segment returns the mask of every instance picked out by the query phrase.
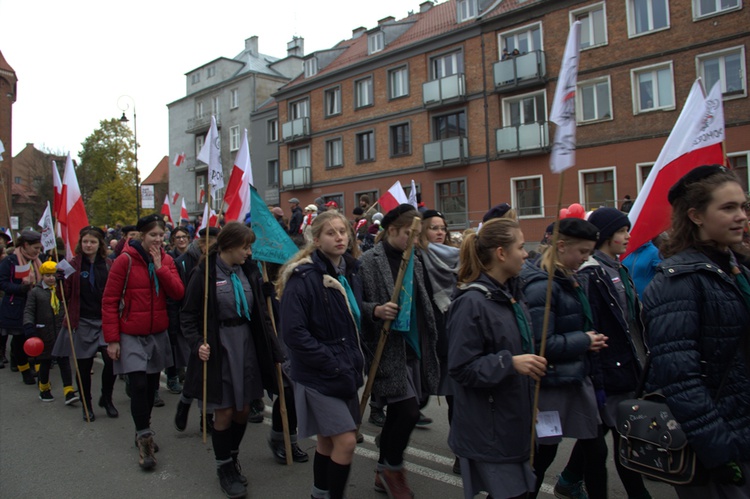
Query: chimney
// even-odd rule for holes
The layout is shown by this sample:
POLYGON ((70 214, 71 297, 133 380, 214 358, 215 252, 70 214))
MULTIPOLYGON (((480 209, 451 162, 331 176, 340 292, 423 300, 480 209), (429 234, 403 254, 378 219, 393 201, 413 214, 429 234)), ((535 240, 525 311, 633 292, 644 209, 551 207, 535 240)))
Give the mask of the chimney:
POLYGON ((387 23, 395 21, 395 17, 391 16, 389 16, 387 17, 382 19, 378 21, 378 25, 380 26, 387 23))
POLYGON ((300 37, 294 36, 292 41, 288 42, 287 47, 287 56, 296 56, 300 57, 304 56, 304 38, 300 37))
POLYGON ((253 36, 245 40, 245 49, 250 51, 252 54, 257 55, 259 54, 258 49, 258 36, 253 36))
POLYGON ((352 30, 352 39, 356 39, 360 37, 366 30, 366 28, 361 26, 352 30))
POLYGON ((431 9, 433 5, 433 3, 429 0, 427 0, 419 5, 420 9, 420 13, 424 13, 431 9))

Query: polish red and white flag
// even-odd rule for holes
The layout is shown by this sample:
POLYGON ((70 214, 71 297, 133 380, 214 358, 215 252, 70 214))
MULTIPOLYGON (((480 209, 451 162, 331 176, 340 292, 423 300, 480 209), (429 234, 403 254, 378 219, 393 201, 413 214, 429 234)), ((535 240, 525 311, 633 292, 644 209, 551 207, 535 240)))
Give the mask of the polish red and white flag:
POLYGON ((201 189, 199 193, 199 197, 198 204, 202 204, 204 202, 205 194, 205 190, 203 189, 201 189))
POLYGON ((397 181, 377 201, 380 206, 382 214, 385 214, 401 204, 408 204, 408 198, 399 180, 397 181))
POLYGON ((173 192, 172 195, 172 199, 171 204, 174 205, 179 197, 179 193, 177 192, 173 192))
POLYGON ((189 215, 188 211, 186 207, 184 197, 182 200, 180 215, 180 219, 183 220, 188 220, 189 222, 189 215))
POLYGON ((66 259, 72 258, 79 239, 79 234, 80 230, 89 225, 88 219, 70 153, 68 153, 65 169, 62 182, 62 192, 58 216, 58 221, 61 226, 61 236, 65 244, 66 252, 66 259))
POLYGON ((245 216, 250 210, 250 187, 253 183, 253 179, 247 134, 247 130, 245 129, 242 143, 238 151, 224 195, 225 211, 225 221, 229 221, 244 220, 245 216))
POLYGON ((62 183, 56 161, 52 161, 53 177, 53 188, 54 192, 53 197, 52 214, 56 222, 56 233, 58 237, 62 238, 62 229, 59 220, 59 214, 62 201, 62 183))
POLYGON ((165 216, 170 224, 174 225, 173 220, 171 214, 171 210, 169 200, 169 196, 168 193, 165 197, 164 202, 161 208, 161 214, 165 216))
POLYGON ((30 275, 31 271, 31 263, 28 263, 24 265, 15 265, 14 270, 13 279, 23 279, 30 275))
POLYGON ((186 158, 186 156, 184 152, 175 155, 173 162, 174 166, 180 167, 186 158))
POLYGON ((683 176, 691 170, 699 166, 709 164, 725 164, 722 143, 725 138, 725 128, 721 85, 718 81, 706 98, 699 78, 695 82, 689 94, 682 111, 632 207, 628 215, 632 226, 627 250, 623 258, 670 227, 672 209, 667 199, 669 189, 683 176))
POLYGON ((217 213, 212 209, 209 210, 208 202, 204 206, 203 218, 201 224, 198 228, 195 233, 195 238, 198 240, 200 231, 208 226, 211 227, 218 227, 218 218, 217 213))

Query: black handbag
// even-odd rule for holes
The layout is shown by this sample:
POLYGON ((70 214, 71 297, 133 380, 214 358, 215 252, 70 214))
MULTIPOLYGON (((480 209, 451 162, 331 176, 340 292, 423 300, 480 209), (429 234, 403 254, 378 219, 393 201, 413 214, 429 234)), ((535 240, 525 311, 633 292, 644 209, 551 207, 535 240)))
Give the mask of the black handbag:
MULTIPOLYGON (((622 466, 630 470, 673 485, 685 485, 703 483, 707 478, 707 471, 700 463, 678 421, 674 418, 661 393, 652 393, 641 397, 651 360, 649 355, 643 371, 640 384, 635 398, 622 401, 618 405, 616 415, 617 431, 619 435, 619 460, 622 466)), ((721 383, 714 398, 716 403, 727 378, 731 364, 723 375, 721 383)))

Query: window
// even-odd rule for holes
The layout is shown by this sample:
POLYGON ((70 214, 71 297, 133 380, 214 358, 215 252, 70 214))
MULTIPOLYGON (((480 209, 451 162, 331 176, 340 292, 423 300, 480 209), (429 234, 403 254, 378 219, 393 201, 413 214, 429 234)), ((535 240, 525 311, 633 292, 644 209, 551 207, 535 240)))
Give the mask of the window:
POLYGON ((196 113, 195 113, 197 117, 202 117, 204 114, 204 103, 202 102, 196 102, 196 113))
POLYGON ((532 177, 511 178, 512 198, 512 205, 515 206, 519 217, 531 217, 544 215, 542 188, 542 176, 536 176, 532 177))
POLYGON ((693 0, 693 10, 694 18, 698 18, 723 13, 727 11, 740 9, 742 6, 741 0, 693 0))
POLYGON ((15 178, 14 176, 14 183, 20 185, 22 182, 22 178, 20 176, 16 176, 15 178))
POLYGON ((341 213, 345 213, 344 198, 343 193, 339 193, 335 194, 325 194, 321 196, 325 204, 331 201, 335 202, 338 207, 338 211, 341 213))
POLYGON ((639 193, 645 182, 653 167, 654 162, 648 162, 646 163, 637 163, 636 168, 638 188, 639 193))
POLYGON ((599 3, 583 8, 571 12, 572 22, 577 20, 581 21, 581 41, 580 48, 583 49, 599 46, 607 44, 606 10, 604 3, 599 3))
POLYGON ((279 183, 279 163, 277 159, 273 159, 268 161, 267 166, 267 171, 268 187, 278 187, 279 183))
POLYGON ((390 99, 394 99, 406 96, 409 94, 409 79, 408 68, 405 66, 393 69, 388 72, 389 94, 390 99))
POLYGON ((336 87, 325 91, 325 116, 333 116, 341 113, 341 87, 336 87))
POLYGON ((305 117, 309 117, 309 102, 307 99, 303 99, 290 103, 290 118, 293 120, 305 117))
POLYGON ((668 28, 669 26, 669 15, 668 0, 629 0, 627 5, 628 9, 629 34, 631 37, 668 28))
POLYGON ((318 72, 318 61, 316 57, 312 57, 304 61, 304 65, 305 77, 310 77, 316 75, 318 72))
POLYGON ((745 193, 749 192, 750 188, 748 184, 748 168, 750 156, 750 151, 742 151, 744 152, 728 153, 727 155, 731 168, 738 177, 745 193))
POLYGON ((579 172, 582 189, 582 197, 584 206, 587 211, 602 207, 617 207, 616 202, 616 193, 614 173, 614 168, 606 168, 608 169, 590 170, 582 170, 579 172))
POLYGON ((211 78, 215 76, 216 72, 216 67, 214 66, 209 66, 207 69, 207 78, 211 78))
POLYGON ((299 148, 290 150, 290 167, 293 169, 297 168, 310 167, 310 150, 309 146, 307 147, 299 148))
POLYGON ((516 126, 535 123, 543 123, 547 121, 545 98, 544 92, 540 92, 535 94, 527 94, 503 100, 504 108, 504 114, 503 121, 506 126, 516 126))
POLYGON ((343 152, 342 139, 338 138, 326 141, 326 168, 334 168, 343 166, 343 152))
POLYGON ((698 70, 698 75, 702 77, 705 85, 706 92, 710 92, 717 81, 721 81, 721 89, 724 97, 743 97, 747 95, 747 91, 745 77, 746 73, 745 66, 745 61, 744 46, 741 46, 721 51, 698 56, 697 60, 698 70))
POLYGON ((433 80, 438 79, 456 74, 464 73, 463 58, 463 53, 459 51, 449 53, 434 57, 431 60, 431 76, 433 80))
POLYGON ((355 192, 354 196, 355 200, 355 206, 361 207, 365 210, 371 206, 379 199, 378 190, 373 190, 371 191, 365 191, 355 192), (367 196, 367 199, 363 200, 362 197, 367 196))
POLYGON ((219 105, 219 98, 220 97, 216 96, 212 98, 212 114, 218 117, 220 108, 219 105))
POLYGON ((195 143, 196 149, 195 153, 196 157, 198 156, 204 144, 206 135, 204 134, 205 135, 200 135, 196 136, 195 143))
POLYGON ((267 120, 267 142, 271 143, 278 141, 278 119, 267 120))
POLYGON ((238 89, 232 89, 230 92, 230 109, 234 109, 239 107, 239 93, 238 89))
POLYGON ((357 162, 366 162, 375 160, 375 148, 374 131, 368 131, 356 134, 356 154, 357 162))
POLYGON ((390 127, 390 152, 391 156, 396 156, 407 155, 411 153, 410 127, 409 123, 401 123, 390 127))
POLYGON ((377 31, 379 32, 372 33, 368 35, 368 54, 372 54, 384 50, 384 35, 382 31, 377 31))
POLYGON ((576 113, 579 123, 612 119, 612 110, 610 84, 609 76, 581 82, 577 86, 577 94, 576 103, 578 108, 576 113))
POLYGON ((457 18, 459 23, 463 22, 476 17, 478 13, 477 0, 457 0, 457 18))
POLYGON ((468 222, 467 217, 467 205, 466 184, 466 180, 452 180, 445 182, 440 182, 436 183, 438 210, 443 213, 449 226, 459 226, 466 227, 468 222))
POLYGON ((502 59, 502 50, 506 48, 508 53, 512 53, 514 49, 518 49, 521 54, 527 53, 537 50, 543 50, 542 41, 541 24, 535 24, 521 29, 499 35, 499 47, 500 53, 497 58, 502 59))
POLYGON ((367 106, 373 105, 373 82, 371 77, 362 79, 355 82, 355 108, 361 108, 367 106))
POLYGON ((660 109, 667 109, 674 108, 674 92, 672 72, 672 66, 671 62, 665 65, 654 66, 632 70, 633 87, 634 95, 634 112, 636 113, 660 109))
POLYGON ((207 201, 205 186, 206 187, 207 176, 207 172, 200 173, 202 174, 197 174, 195 178, 196 182, 196 196, 195 198, 198 204, 201 204, 207 201))
POLYGON ((200 82, 200 73, 196 72, 191 77, 191 84, 196 84, 200 82))
POLYGON ((433 117, 433 136, 434 140, 441 140, 456 137, 466 137, 466 115, 464 111, 458 111, 460 112, 433 117))
POLYGON ((240 129, 239 125, 230 128, 229 133, 230 131, 230 151, 235 151, 239 149, 240 145, 240 129))

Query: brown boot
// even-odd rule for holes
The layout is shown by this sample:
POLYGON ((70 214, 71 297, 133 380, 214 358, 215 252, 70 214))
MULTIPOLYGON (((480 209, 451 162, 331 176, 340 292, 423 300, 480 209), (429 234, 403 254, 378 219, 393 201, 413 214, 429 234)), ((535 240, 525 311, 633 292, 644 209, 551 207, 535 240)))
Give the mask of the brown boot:
POLYGON ((389 499, 410 499, 414 497, 414 494, 409 487, 406 479, 405 470, 402 468, 398 470, 385 469, 379 472, 383 487, 387 494, 389 499))
POLYGON ((139 437, 137 441, 139 453, 139 465, 144 470, 149 470, 154 468, 156 464, 156 460, 154 456, 154 446, 153 437, 150 435, 146 437, 139 437))

